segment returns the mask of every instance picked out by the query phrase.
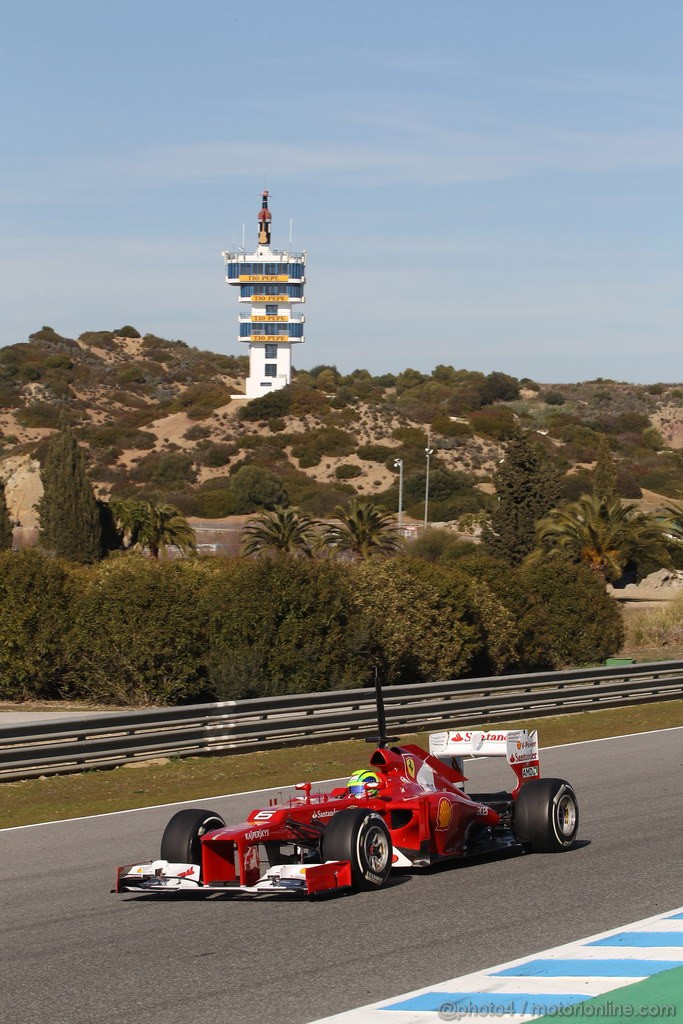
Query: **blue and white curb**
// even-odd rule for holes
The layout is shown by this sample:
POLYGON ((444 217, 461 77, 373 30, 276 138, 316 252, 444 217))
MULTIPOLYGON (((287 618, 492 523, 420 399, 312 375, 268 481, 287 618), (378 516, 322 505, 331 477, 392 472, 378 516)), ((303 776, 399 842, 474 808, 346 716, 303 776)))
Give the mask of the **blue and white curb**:
POLYGON ((683 907, 622 927, 474 973, 453 979, 391 999, 321 1019, 313 1024, 432 1024, 475 1016, 477 1024, 500 1024, 508 1018, 519 1024, 547 1014, 561 1014, 562 1010, 677 967, 683 966, 683 907))

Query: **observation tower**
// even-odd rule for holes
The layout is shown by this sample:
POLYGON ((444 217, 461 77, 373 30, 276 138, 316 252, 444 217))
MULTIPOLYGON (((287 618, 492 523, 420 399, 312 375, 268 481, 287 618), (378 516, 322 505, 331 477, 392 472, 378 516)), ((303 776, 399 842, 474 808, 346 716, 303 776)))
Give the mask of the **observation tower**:
POLYGON ((250 304, 250 311, 239 314, 239 341, 249 345, 249 375, 245 383, 246 398, 253 398, 281 388, 291 382, 291 345, 304 342, 304 315, 292 315, 292 307, 304 302, 306 252, 293 253, 271 249, 271 213, 268 207, 268 191, 263 191, 261 208, 258 213, 258 247, 254 253, 248 255, 242 247, 236 252, 223 252, 227 284, 239 287, 239 303, 250 304))

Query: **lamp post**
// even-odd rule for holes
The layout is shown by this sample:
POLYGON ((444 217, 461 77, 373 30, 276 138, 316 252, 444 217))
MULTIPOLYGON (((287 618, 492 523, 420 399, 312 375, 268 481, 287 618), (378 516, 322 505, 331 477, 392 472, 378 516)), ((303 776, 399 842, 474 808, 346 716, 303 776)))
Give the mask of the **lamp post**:
POLYGON ((430 457, 433 453, 433 449, 429 447, 429 436, 428 434, 427 445, 425 449, 426 457, 426 475, 425 498, 424 526, 426 529, 428 522, 428 512, 429 490, 430 457))
POLYGON ((403 500, 403 459, 399 458, 394 460, 393 466, 399 469, 399 488, 398 511, 398 527, 401 528, 402 524, 403 500))

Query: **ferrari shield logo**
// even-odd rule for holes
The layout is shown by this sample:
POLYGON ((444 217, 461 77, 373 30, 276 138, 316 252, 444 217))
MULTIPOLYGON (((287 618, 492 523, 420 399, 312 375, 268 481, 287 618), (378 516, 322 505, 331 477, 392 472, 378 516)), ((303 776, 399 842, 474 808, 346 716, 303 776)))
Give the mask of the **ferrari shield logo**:
POLYGON ((412 757, 409 756, 404 758, 405 768, 407 776, 412 780, 414 780, 416 775, 415 762, 412 757))

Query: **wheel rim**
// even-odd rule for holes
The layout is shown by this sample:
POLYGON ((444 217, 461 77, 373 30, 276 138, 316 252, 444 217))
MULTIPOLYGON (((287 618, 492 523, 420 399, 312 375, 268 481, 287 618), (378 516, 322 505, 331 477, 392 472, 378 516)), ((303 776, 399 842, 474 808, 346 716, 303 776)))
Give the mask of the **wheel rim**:
POLYGON ((193 863, 199 862, 201 864, 202 860, 201 847, 201 841, 204 835, 211 831, 224 826, 224 822, 219 817, 214 818, 208 818, 203 821, 194 836, 191 843, 191 855, 193 863))
POLYGON ((198 830, 197 834, 200 838, 207 833, 222 827, 224 824, 220 818, 208 818, 203 822, 198 830))
POLYGON ((377 826, 371 826, 366 833, 363 842, 363 848, 367 864, 371 871, 380 875, 385 871, 389 858, 389 845, 384 830, 377 826))
POLYGON ((559 832, 564 837, 570 837, 573 833, 576 827, 577 815, 576 804, 573 798, 570 794, 564 793, 558 802, 556 809, 556 818, 559 832))

